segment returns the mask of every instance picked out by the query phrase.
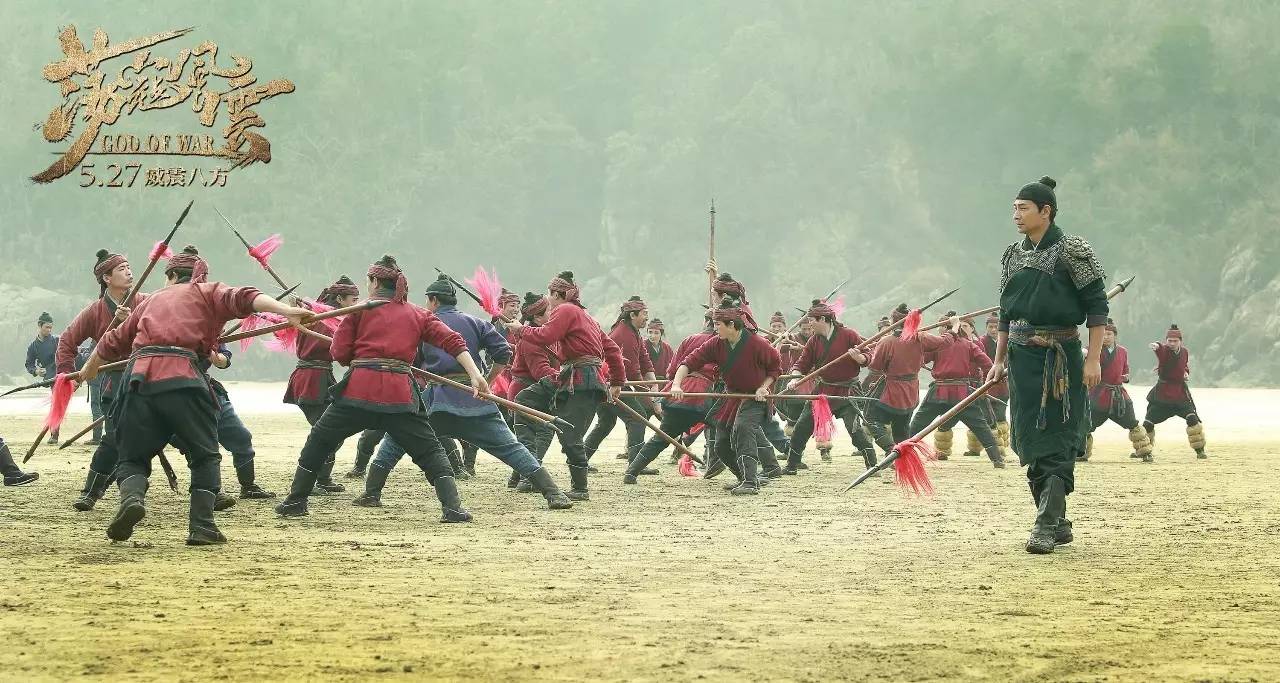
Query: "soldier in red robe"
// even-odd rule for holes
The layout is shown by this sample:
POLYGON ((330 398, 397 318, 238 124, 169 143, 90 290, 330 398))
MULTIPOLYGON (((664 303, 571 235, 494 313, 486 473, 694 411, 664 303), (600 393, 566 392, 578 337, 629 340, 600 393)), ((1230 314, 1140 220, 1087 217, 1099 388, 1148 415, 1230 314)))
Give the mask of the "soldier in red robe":
POLYGON ((1182 331, 1173 323, 1166 333, 1164 343, 1154 342, 1149 345, 1157 357, 1157 382, 1147 396, 1147 407, 1143 425, 1152 446, 1155 440, 1155 426, 1172 417, 1180 417, 1185 420, 1188 440, 1198 459, 1206 459, 1204 428, 1187 383, 1190 374, 1189 351, 1183 344, 1182 331))
POLYGON ((419 344, 431 344, 456 359, 468 376, 475 396, 488 392, 488 383, 472 359, 462 336, 448 327, 432 313, 407 301, 408 282, 393 256, 385 256, 368 269, 370 298, 390 301, 380 307, 345 315, 333 337, 330 353, 335 361, 350 367, 345 377, 329 392, 334 399, 314 425, 302 449, 288 498, 275 508, 278 514, 288 517, 307 515, 307 497, 312 493, 320 468, 329 461, 345 439, 365 429, 383 429, 405 450, 433 487, 442 507, 442 523, 469 522, 472 516, 462 506, 453 469, 428 418, 428 413, 410 367, 419 354, 419 344))
MULTIPOLYGON (((972 393, 975 368, 984 374, 989 372, 992 362, 978 344, 961 331, 962 322, 951 310, 941 320, 950 323, 950 329, 937 338, 942 343, 925 354, 925 361, 932 361, 932 382, 924 400, 916 411, 907 431, 912 434, 920 432, 935 419, 957 405, 972 393)), ((976 402, 971 404, 953 420, 941 425, 949 436, 955 422, 962 422, 977 438, 995 468, 1005 468, 1005 462, 998 443, 980 406, 976 402)), ((950 450, 950 440, 946 439, 946 452, 940 447, 939 459, 946 459, 945 453, 950 450)))
MULTIPOLYGON (((309 425, 314 426, 330 402, 329 391, 336 382, 332 369, 333 359, 331 355, 329 342, 301 333, 298 339, 296 353, 298 359, 295 369, 291 374, 287 384, 283 403, 298 405, 309 425)), ((317 298, 318 302, 328 307, 339 308, 355 305, 359 298, 359 289, 348 276, 342 275, 339 279, 323 290, 317 298)), ((331 475, 336 461, 330 460, 323 464, 317 478, 316 493, 342 492, 346 488, 333 480, 331 475)), ((328 336, 331 330, 321 321, 306 325, 309 330, 328 336)), ((363 471, 367 463, 367 455, 364 462, 360 461, 361 454, 358 449, 355 468, 363 471)))
MULTIPOLYGON (((138 293, 130 301, 122 301, 133 285, 133 276, 127 257, 104 249, 97 252, 93 273, 100 290, 99 297, 79 312, 60 336, 55 360, 58 373, 74 373, 78 346, 87 339, 101 340, 114 320, 125 321, 134 307, 146 300, 146 295, 138 293)), ((102 373, 97 380, 100 386, 103 413, 106 417, 104 435, 96 447, 83 488, 73 507, 80 511, 90 511, 103 495, 110 481, 114 480, 119 457, 115 436, 116 417, 112 407, 121 384, 122 370, 112 370, 102 373)))
MULTIPOLYGON (((576 501, 589 500, 587 452, 582 440, 592 416, 601 402, 617 400, 626 379, 624 363, 620 349, 590 316, 581 302, 579 288, 571 271, 563 271, 548 284, 548 320, 540 327, 525 327, 521 341, 548 346, 558 343, 561 359, 560 372, 553 387, 539 382, 519 393, 516 400, 523 405, 554 414, 571 424, 558 437, 570 468, 572 490, 565 495, 576 501), (607 381, 602 370, 607 363, 607 381)), ((518 416, 516 422, 522 443, 528 443, 533 428, 525 418, 518 416)))
POLYGON ((667 369, 673 358, 673 349, 667 342, 665 338, 665 325, 660 319, 654 318, 648 324, 646 329, 648 338, 645 344, 645 350, 649 355, 657 380, 668 380, 667 369))
MULTIPOLYGON (((802 335, 786 334, 787 327, 786 318, 780 311, 776 311, 770 319, 770 341, 779 352, 784 373, 794 368, 812 331, 812 323, 806 318, 801 322, 801 327, 808 330, 808 334, 802 335)), ((776 402, 776 410, 785 423, 784 431, 785 437, 793 437, 796 424, 808 402, 796 400, 780 400, 776 402)), ((786 381, 780 380, 774 391, 781 392, 786 386, 786 381)), ((809 393, 813 386, 797 388, 796 393, 809 393)), ((802 461, 798 465, 798 469, 809 469, 802 461)))
MULTIPOLYGON (((925 354, 942 348, 946 343, 941 337, 920 332, 910 339, 904 338, 900 326, 892 333, 880 339, 872 356, 869 367, 884 376, 873 396, 876 400, 868 411, 869 420, 883 426, 884 430, 872 430, 877 442, 887 454, 896 443, 903 441, 912 435, 909 427, 912 414, 919 403, 919 372, 923 366, 925 354)), ((892 323, 903 319, 910 313, 905 304, 900 304, 892 313, 892 323)))
MULTIPOLYGON (((620 348, 627 381, 652 380, 656 378, 655 370, 641 334, 648 321, 647 304, 638 296, 633 296, 620 307, 619 314, 607 336, 620 348)), ((606 402, 597 407, 595 426, 586 437, 584 443, 589 461, 621 417, 628 435, 626 452, 619 455, 619 459, 631 460, 643 445, 646 429, 644 425, 619 409, 614 404, 606 402)), ((653 405, 646 399, 627 398, 625 391, 621 400, 645 418, 654 413, 653 405)))
POLYGON ((683 383, 693 369, 713 364, 719 368, 721 383, 732 393, 755 394, 755 400, 728 399, 715 411, 716 441, 714 451, 714 462, 708 461, 707 476, 713 476, 716 463, 730 470, 739 481, 730 491, 735 495, 757 495, 760 485, 758 475, 760 450, 770 448, 761 426, 770 414, 766 397, 782 370, 779 353, 749 326, 747 312, 742 309, 739 300, 726 296, 714 313, 716 338, 708 340, 682 362, 673 379, 671 390, 672 398, 680 402, 684 397, 683 383))
MULTIPOLYGON (((672 398, 664 399, 660 429, 668 435, 677 438, 691 431, 700 424, 706 425, 709 403, 707 399, 687 397, 679 400, 672 398)), ((638 484, 638 477, 670 445, 655 433, 642 447, 636 456, 629 463, 623 478, 623 484, 638 484)), ((663 372, 673 378, 690 355, 709 340, 716 339, 709 309, 705 316, 705 326, 703 330, 683 340, 673 355, 670 365, 663 372)), ((710 391, 718 376, 718 368, 713 362, 691 369, 683 383, 684 390, 689 393, 705 393, 710 391)), ((686 445, 692 444, 692 440, 686 440, 686 445)))
MULTIPOLYGON (((1010 448, 1010 430, 1007 416, 1008 412, 1009 390, 1007 379, 996 384, 988 391, 989 405, 994 418, 994 430, 1002 448, 1006 449, 1010 448)), ((984 352, 990 358, 994 360, 998 339, 999 316, 995 313, 991 313, 985 321, 985 327, 986 333, 981 339, 984 352)), ((986 378, 979 378, 980 384, 986 378)))
POLYGON ((118 479, 121 498, 119 509, 106 531, 109 538, 118 542, 130 538, 135 525, 144 517, 151 457, 175 436, 180 441, 191 472, 188 546, 224 543, 226 539, 214 523, 213 511, 216 494, 220 489, 220 453, 217 430, 219 402, 199 362, 214 351, 217 338, 228 320, 246 317, 256 311, 276 313, 299 325, 310 312, 281 303, 251 287, 234 288, 206 281, 209 268, 190 245, 170 259, 165 271, 169 284, 138 304, 125 322, 103 336, 81 371, 82 380, 93 380, 101 363, 129 358, 118 393, 116 441, 119 449, 118 479))
MULTIPOLYGON (((877 461, 872 440, 864 429, 861 409, 854 399, 858 397, 858 379, 861 368, 869 359, 857 348, 865 340, 854 330, 837 321, 835 312, 826 302, 814 299, 807 315, 813 322, 814 334, 805 345, 801 354, 790 369, 791 374, 806 375, 837 359, 842 361, 821 373, 816 380, 816 393, 828 396, 833 417, 843 421, 855 447, 862 454, 866 468, 874 466, 877 461)), ((814 431, 813 405, 806 401, 791 438, 784 474, 795 475, 801 463, 804 450, 814 431)), ((823 462, 830 462, 831 442, 817 443, 823 462)), ((789 389, 797 389, 799 379, 793 379, 787 385, 789 389)))
MULTIPOLYGON (((515 336, 514 358, 510 367, 512 380, 508 398, 515 401, 519 393, 532 386, 540 384, 553 391, 556 386, 560 363, 556 346, 531 343, 524 336, 522 327, 515 336)), ((516 436, 540 464, 554 438, 554 430, 537 423, 517 421, 516 436)), ((525 328, 542 326, 547 321, 547 298, 528 291, 525 295, 520 314, 520 321, 525 328)), ((516 488, 522 492, 530 492, 534 490, 532 483, 522 479, 514 470, 508 483, 508 488, 516 488)))
POLYGON ((1146 431, 1139 425, 1132 400, 1124 385, 1131 380, 1126 348, 1117 343, 1118 329, 1113 320, 1108 319, 1104 328, 1101 358, 1101 379, 1099 384, 1089 391, 1091 429, 1086 441, 1086 451, 1077 461, 1087 461, 1092 454, 1094 442, 1093 431, 1110 420, 1126 429, 1134 449, 1131 456, 1151 463, 1151 444, 1146 431))

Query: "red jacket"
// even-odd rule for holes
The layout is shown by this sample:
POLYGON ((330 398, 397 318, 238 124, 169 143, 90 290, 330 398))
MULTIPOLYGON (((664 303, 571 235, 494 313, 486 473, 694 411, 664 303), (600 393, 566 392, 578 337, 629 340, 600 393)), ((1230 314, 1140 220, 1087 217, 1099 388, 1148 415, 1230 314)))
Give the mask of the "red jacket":
POLYGON ((1110 353, 1104 345, 1102 350, 1100 362, 1101 368, 1101 383, 1090 391, 1090 396, 1094 410, 1101 412, 1110 412, 1116 400, 1127 402, 1131 400, 1128 393, 1123 384, 1127 382, 1130 371, 1127 359, 1127 348, 1117 344, 1110 353))
MULTIPOLYGON (((77 315, 59 337, 55 358, 56 373, 70 373, 75 371, 75 363, 79 346, 87 339, 101 340, 107 331, 115 315, 114 308, 104 296, 92 302, 77 315)), ((102 374, 102 390, 105 396, 114 391, 114 378, 120 374, 110 371, 102 374)), ((136 294, 128 306, 131 310, 146 299, 146 294, 136 294)))
POLYGON ((145 355, 137 356, 128 368, 126 380, 135 392, 152 394, 182 388, 208 388, 205 376, 198 366, 198 359, 207 357, 215 348, 216 342, 226 322, 253 314, 253 301, 262 293, 253 287, 233 288, 218 282, 174 284, 153 293, 134 308, 126 322, 102 336, 95 351, 105 363, 120 360, 148 347, 175 347, 194 354, 194 358, 179 351, 148 350, 145 355))
MULTIPOLYGON (((425 343, 438 347, 453 357, 468 351, 464 338, 441 321, 431 312, 407 302, 391 302, 378 307, 345 316, 334 335, 331 350, 332 358, 343 365, 351 366, 353 361, 380 359, 389 359, 411 364, 418 358, 419 345, 425 343)), ((354 366, 335 388, 335 402, 360 407, 379 412, 417 412, 421 406, 421 399, 411 374, 382 368, 354 366)))
MULTIPOLYGON (((703 343, 680 364, 693 368, 715 363, 729 392, 752 394, 770 377, 777 378, 781 373, 781 360, 778 351, 760 335, 744 332, 739 341, 732 364, 729 364, 730 348, 729 343, 714 335, 703 343)), ((731 420, 742 400, 730 400, 725 402, 716 417, 723 422, 731 420)))
MULTIPOLYGON (((523 338, 535 344, 547 345, 558 344, 561 352, 562 364, 567 365, 582 359, 601 359, 608 369, 608 384, 621 387, 626 380, 625 364, 620 349, 600 328, 599 324, 580 306, 570 303, 562 303, 555 308, 544 325, 540 327, 526 328, 523 338)), ((573 381, 575 386, 583 384, 582 371, 575 371, 573 381)), ((601 384, 604 383, 604 372, 597 371, 601 384)))
MULTIPOLYGON (((708 393, 718 378, 718 367, 713 363, 707 363, 701 366, 691 367, 682 386, 686 393, 708 393)), ((666 370, 669 379, 673 380, 678 369, 690 355, 710 339, 717 339, 716 334, 709 332, 699 332, 683 340, 674 353, 671 361, 666 370)), ((709 401, 705 399, 686 398, 680 401, 666 400, 665 405, 694 409, 704 409, 709 401)))
POLYGON ((925 353, 942 348, 945 343, 941 337, 920 332, 912 341, 905 341, 900 335, 888 335, 880 339, 868 367, 884 375, 883 385, 877 398, 883 406, 895 412, 909 412, 919 404, 919 385, 918 374, 923 365, 925 353))
POLYGON ((851 385, 857 381, 861 368, 859 364, 847 356, 848 351, 856 348, 863 342, 863 338, 852 328, 841 325, 834 329, 829 339, 816 334, 809 338, 791 371, 807 374, 844 355, 844 359, 819 375, 816 389, 818 393, 833 396, 846 396, 855 393, 851 385))
POLYGON ((615 324, 608 334, 609 338, 619 347, 624 363, 626 379, 630 381, 645 379, 646 374, 656 372, 652 361, 645 347, 645 342, 639 334, 641 333, 624 320, 615 324))
MULTIPOLYGON (((329 402, 328 392, 335 382, 332 366, 330 343, 305 334, 299 334, 297 345, 297 356, 299 364, 290 375, 283 400, 284 403, 299 405, 322 405, 329 402), (301 367, 305 365, 315 365, 323 363, 327 367, 301 367)), ((311 330, 327 336, 332 332, 322 321, 305 326, 311 330)))
MULTIPOLYGON (((996 337, 988 334, 981 337, 984 352, 990 359, 994 360, 998 343, 996 337)), ((988 393, 992 397, 1007 400, 1009 397, 1009 388, 1007 380, 1003 380, 992 386, 988 393)))
POLYGON ((558 383, 559 361, 554 345, 549 347, 529 341, 528 335, 521 334, 516 342, 514 359, 510 368, 512 375, 512 398, 522 390, 548 377, 552 383, 558 383))
POLYGON ((926 354, 926 361, 933 361, 932 375, 935 380, 928 393, 926 400, 953 404, 962 400, 970 394, 976 377, 986 375, 993 363, 977 342, 960 337, 949 332, 944 332, 941 336, 945 343, 942 347, 926 354))
POLYGON ((1176 355, 1171 348, 1165 344, 1160 344, 1155 353, 1158 362, 1157 373, 1158 377, 1157 384, 1153 388, 1151 394, 1156 401, 1168 403, 1181 403, 1190 401, 1191 397, 1186 379, 1189 374, 1189 351, 1184 345, 1176 355))
POLYGON ((666 373, 674 355, 672 347, 664 340, 659 340, 659 345, 656 349, 647 339, 642 346, 649 356, 657 379, 669 379, 671 376, 666 373))

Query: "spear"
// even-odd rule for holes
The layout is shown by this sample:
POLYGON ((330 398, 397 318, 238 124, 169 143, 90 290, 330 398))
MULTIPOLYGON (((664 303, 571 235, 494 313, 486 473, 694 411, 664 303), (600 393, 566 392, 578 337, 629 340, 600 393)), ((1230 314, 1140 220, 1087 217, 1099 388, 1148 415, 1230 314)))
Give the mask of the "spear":
MULTIPOLYGON (((772 345, 776 348, 780 347, 786 340, 790 338, 791 333, 800 325, 804 318, 803 315, 783 333, 776 338, 772 345)), ((836 293, 851 280, 847 278, 833 289, 822 301, 827 301, 834 297, 836 293)), ((801 312, 807 315, 807 310, 801 312)))
MULTIPOLYGON (((805 400, 812 401, 822 398, 842 400, 846 399, 859 400, 876 400, 866 397, 854 397, 807 394, 790 394, 770 393, 762 397, 767 400, 805 400)), ((752 400, 757 398, 756 394, 739 393, 685 392, 683 398, 752 400)), ((629 391, 624 395, 634 397, 665 398, 672 398, 672 392, 643 392, 629 391)))
MULTIPOLYGON (((915 456, 914 448, 926 437, 942 425, 953 419, 975 402, 984 396, 996 385, 1003 381, 1008 375, 1007 369, 1000 377, 987 380, 972 393, 959 402, 945 413, 937 417, 924 428, 905 442, 895 445, 893 449, 884 459, 861 474, 843 492, 849 491, 876 473, 885 469, 900 458, 904 449, 910 449, 913 456, 915 456)), ((1116 284, 1106 294, 1108 300, 1125 291, 1137 276, 1133 276, 1116 284)))
MULTIPOLYGON (((243 320, 240 320, 222 332, 220 336, 227 336, 239 330, 243 325, 243 320)), ((276 297, 277 300, 282 300, 287 297, 300 287, 301 283, 299 283, 284 290, 283 290, 280 296, 276 297)))
POLYGON ((621 409, 634 419, 653 431, 661 438, 676 449, 680 454, 689 456, 694 461, 701 465, 705 464, 702 459, 695 455, 681 442, 673 438, 651 422, 637 411, 630 406, 626 404, 619 398, 613 405, 621 409))
MULTIPOLYGON (((709 263, 715 263, 715 209, 714 198, 712 198, 710 208, 709 259, 709 263)), ((714 269, 708 271, 709 279, 709 299, 710 307, 714 309, 717 302, 714 290, 715 282, 717 275, 714 269)))
MULTIPOLYGON (((902 326, 906 319, 904 318, 893 323, 862 342, 854 349, 840 355, 836 358, 798 380, 796 386, 803 385, 847 358, 851 360, 853 351, 863 352, 874 343, 894 330, 902 326)), ((937 298, 918 310, 922 312, 944 300, 960 289, 956 288, 937 298)), ((784 389, 783 394, 790 390, 784 389)))
MULTIPOLYGON (((390 300, 380 299, 372 299, 347 307, 334 309, 320 313, 313 313, 304 320, 304 324, 309 324, 317 321, 372 309, 388 303, 390 300)), ((219 337, 215 342, 220 344, 273 333, 287 328, 294 327, 293 323, 286 321, 246 331, 241 331, 219 337)), ((330 338, 321 335, 325 340, 330 338)))
MULTIPOLYGON (((433 266, 437 273, 446 277, 450 283, 474 300, 483 310, 484 304, 481 298, 461 282, 460 282, 437 267, 433 266)), ((501 315, 497 317, 508 323, 514 322, 501 315)))
POLYGON ((287 289, 288 285, 285 282, 274 270, 269 264, 265 258, 259 258, 253 254, 254 247, 248 242, 228 219, 214 206, 215 212, 220 216, 241 242, 251 257, 258 261, 263 268, 276 282, 283 289, 287 289))
MULTIPOLYGON (((171 230, 160 244, 153 248, 147 267, 128 292, 122 301, 127 304, 139 292, 141 287, 171 243, 172 239, 188 214, 195 201, 191 200, 180 215, 171 230)), ((42 428, 36 439, 28 450, 24 459, 24 463, 31 458, 50 429, 47 425, 42 428)), ((118 317, 112 319, 108 327, 108 331, 115 328, 121 321, 118 317)), ((52 386, 56 378, 47 385, 41 384, 36 386, 52 386)))

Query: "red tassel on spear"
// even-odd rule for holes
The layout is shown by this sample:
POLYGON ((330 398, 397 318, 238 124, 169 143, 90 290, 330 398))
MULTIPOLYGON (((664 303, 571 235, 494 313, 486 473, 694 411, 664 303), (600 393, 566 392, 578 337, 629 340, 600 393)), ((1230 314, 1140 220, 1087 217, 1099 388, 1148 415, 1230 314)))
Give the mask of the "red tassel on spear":
POLYGON ((491 316, 497 317, 501 315, 501 309, 499 302, 502 291, 502 287, 495 270, 492 274, 486 271, 484 267, 478 265, 472 277, 463 279, 474 288, 479 299, 479 303, 484 311, 491 316))
POLYGON ((284 241, 280 234, 273 234, 261 243, 248 249, 249 254, 262 265, 263 269, 269 269, 269 257, 276 252, 284 241))

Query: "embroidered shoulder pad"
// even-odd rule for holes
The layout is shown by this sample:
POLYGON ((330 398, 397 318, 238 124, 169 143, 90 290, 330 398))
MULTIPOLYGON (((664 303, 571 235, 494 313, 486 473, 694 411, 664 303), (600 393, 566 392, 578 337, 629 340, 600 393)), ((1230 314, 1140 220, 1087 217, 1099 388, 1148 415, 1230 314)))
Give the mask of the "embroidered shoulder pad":
POLYGON ((1090 284, 1096 279, 1105 278, 1105 272, 1092 247, 1084 238, 1069 234, 1062 239, 1063 249, 1062 256, 1071 277, 1077 289, 1081 289, 1090 284))

